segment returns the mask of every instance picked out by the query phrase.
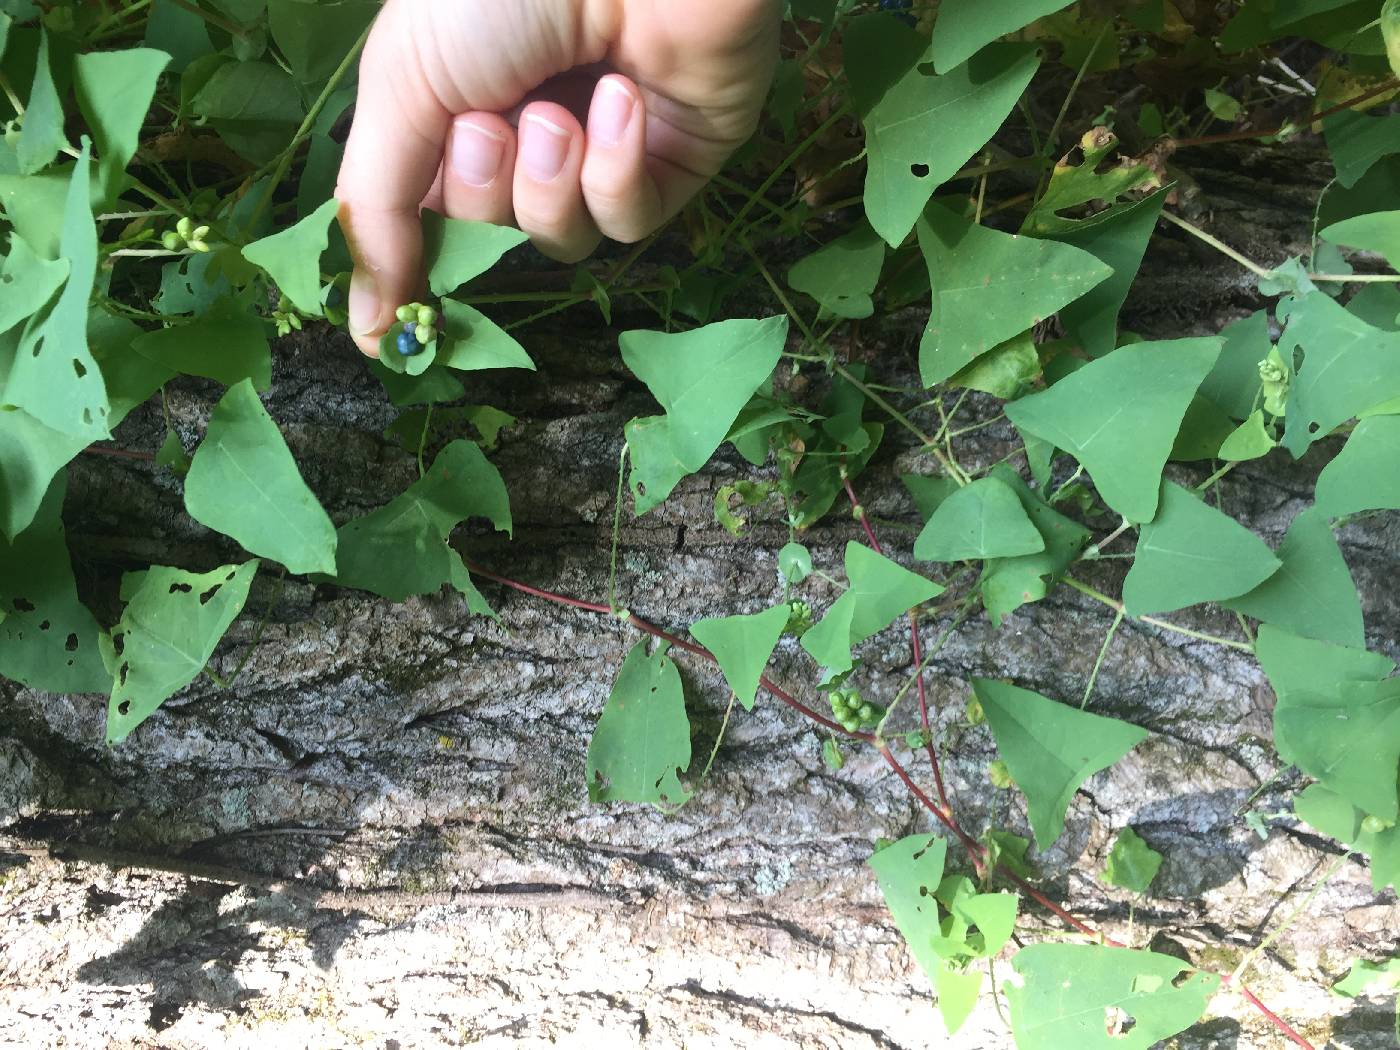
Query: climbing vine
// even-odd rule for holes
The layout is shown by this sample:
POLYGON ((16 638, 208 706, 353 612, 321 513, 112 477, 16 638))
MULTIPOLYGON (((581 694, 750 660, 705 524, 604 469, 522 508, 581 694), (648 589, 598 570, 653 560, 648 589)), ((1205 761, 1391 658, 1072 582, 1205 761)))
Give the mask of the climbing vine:
MULTIPOLYGON (((297 576, 398 600, 454 588, 474 615, 495 616, 478 580, 615 618, 637 630, 587 751, 586 788, 592 801, 678 807, 704 788, 675 654, 715 662, 743 711, 774 699, 823 728, 823 759, 838 772, 853 749, 873 749, 930 815, 931 830, 876 846, 869 866, 951 1033, 965 1021, 1027 908, 1047 909, 1067 934, 1016 948, 1000 992, 1022 1049, 1150 1045, 1194 1025, 1222 987, 1245 998, 1294 1044, 1312 1044, 1248 991, 1246 969, 1223 975, 1097 933, 1037 888, 1028 855, 1057 841, 1075 792, 1150 736, 1148 729, 1090 710, 1099 669, 1123 620, 1255 656, 1275 691, 1274 747, 1309 783, 1293 800, 1294 816, 1367 861, 1377 892, 1400 879, 1400 679, 1390 658, 1368 649, 1362 606, 1334 530, 1351 518, 1400 509, 1400 2, 1365 0, 899 2, 789 0, 781 62, 762 129, 678 220, 693 257, 635 280, 653 241, 578 271, 563 289, 510 294, 482 290, 481 279, 523 252, 520 232, 424 213, 425 301, 403 304, 372 369, 401 415, 386 436, 417 457, 420 479, 384 507, 337 524, 320 505, 261 398, 273 381, 271 339, 312 324, 342 325, 350 265, 331 196, 359 52, 378 5, 368 0, 151 0, 87 3, 0 0, 0 209, 0 674, 38 690, 108 696, 107 743, 120 745, 202 673, 260 575, 297 576), (510 415, 466 400, 471 371, 532 368, 529 323, 567 308, 611 312, 621 302, 656 323, 620 335, 620 359, 656 399, 657 413, 627 423, 617 513, 648 514, 728 444, 753 470, 718 490, 715 520, 737 536, 759 512, 785 519, 781 601, 755 613, 722 610, 680 632, 653 626, 618 604, 616 547, 606 603, 552 594, 465 560, 453 532, 470 519, 510 533, 509 494, 488 455, 510 415), (982 614, 996 627, 1058 588, 1073 588, 1115 614, 1082 697, 1049 697, 991 676, 968 681, 962 728, 985 726, 998 748, 988 779, 1020 794, 1030 835, 964 823, 941 770, 951 747, 924 680, 957 623, 982 614), (164 564, 134 567, 121 580, 118 614, 103 624, 79 597, 62 520, 69 462, 81 455, 134 457, 180 480, 187 515, 245 549, 248 559, 201 572, 164 564), (1190 151, 1222 141, 1276 142, 1304 135, 1324 140, 1336 172, 1316 203, 1310 250, 1297 259, 1256 260, 1214 235, 1191 203, 1190 151), (1190 237, 1234 260, 1269 305, 1209 336, 1147 341, 1118 322, 1153 236, 1190 237), (1221 509, 1217 487, 1243 461, 1306 457, 1315 444, 1338 450, 1276 550, 1221 509), (909 550, 887 550, 861 496, 865 471, 895 427, 910 435, 925 467, 903 479, 924 522, 909 550), (122 447, 121 421, 186 376, 223 388, 192 451, 172 426, 158 450, 122 447), (925 313, 914 386, 897 386, 903 364, 858 354, 867 321, 910 308, 925 313), (915 666, 895 695, 877 697, 863 674, 864 642, 903 622, 915 666), (1020 444, 1004 461, 977 468, 964 455, 972 404, 1013 427, 1020 444), (829 515, 854 517, 863 538, 845 545, 843 581, 817 571, 805 537, 829 515), (1237 632, 1213 636, 1166 618, 1207 602, 1234 613, 1237 632), (1120 598, 1098 591, 1079 570, 1105 556, 1130 559, 1120 598), (785 688, 766 673, 776 648, 805 652, 811 681, 785 688), (767 317, 729 316, 739 288, 771 292, 767 317), (833 582, 840 595, 818 615, 808 580, 833 582)), ((1130 827, 1117 836, 1102 881, 1147 893, 1162 858, 1130 827)), ((1337 994, 1397 985, 1395 960, 1359 960, 1337 994)))

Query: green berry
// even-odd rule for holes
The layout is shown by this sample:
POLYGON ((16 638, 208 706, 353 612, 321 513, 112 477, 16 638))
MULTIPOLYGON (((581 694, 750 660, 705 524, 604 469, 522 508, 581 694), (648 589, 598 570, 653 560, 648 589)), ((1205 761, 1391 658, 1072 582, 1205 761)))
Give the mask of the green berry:
POLYGON ((177 221, 176 230, 182 240, 189 240, 193 237, 194 225, 193 220, 188 217, 183 217, 177 221))
POLYGON ((867 703, 860 705, 859 714, 862 722, 868 723, 874 720, 875 716, 875 709, 873 705, 867 703))
POLYGON ((168 231, 163 234, 161 239, 163 246, 170 251, 178 251, 184 243, 183 239, 176 231, 168 231))
POLYGON ((1373 834, 1378 834, 1393 826, 1393 822, 1388 822, 1379 816, 1373 815, 1367 815, 1363 820, 1361 826, 1361 831, 1373 834))
POLYGON ((416 312, 416 321, 421 326, 431 327, 435 325, 438 319, 438 314, 436 310, 429 306, 423 305, 418 308, 416 312))
POLYGON ((396 317, 399 322, 404 324, 415 323, 417 320, 418 312, 415 304, 407 304, 399 307, 396 312, 396 317))
POLYGON ((435 337, 435 333, 431 327, 422 325, 417 325, 414 330, 414 336, 420 345, 426 347, 431 340, 435 337))
POLYGON ((853 719, 846 719, 841 721, 841 724, 846 731, 850 733, 858 732, 860 728, 860 723, 853 719))

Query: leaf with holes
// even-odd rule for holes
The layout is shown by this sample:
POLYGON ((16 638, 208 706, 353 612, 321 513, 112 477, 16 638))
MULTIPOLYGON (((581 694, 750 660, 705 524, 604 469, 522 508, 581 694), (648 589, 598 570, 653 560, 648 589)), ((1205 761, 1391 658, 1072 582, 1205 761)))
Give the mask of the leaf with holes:
POLYGON ((977 480, 953 493, 939 505, 917 538, 914 547, 914 556, 921 560, 946 562, 1005 557, 1038 553, 1045 549, 1045 540, 1030 520, 1015 492, 998 478, 988 477, 977 480))
POLYGON ((724 440, 736 418, 760 385, 773 373, 786 342, 789 321, 785 315, 760 320, 740 319, 724 321, 686 332, 628 331, 619 337, 623 361, 641 379, 666 411, 667 435, 676 459, 689 474, 702 468, 724 440))
POLYGON ((1302 512, 1294 520, 1276 554, 1283 566, 1260 586, 1242 596, 1221 602, 1225 607, 1305 636, 1352 647, 1364 647, 1364 623, 1358 593, 1325 514, 1315 507, 1302 512))
POLYGON ((1114 764, 1148 736, 1146 729, 1070 707, 1026 689, 986 678, 973 678, 972 685, 995 738, 998 750, 1027 801, 1029 818, 1039 849, 1048 849, 1062 832, 1066 810, 1079 786, 1092 775, 1114 764))
POLYGON ((103 632, 90 612, 78 599, 61 513, 66 489, 66 475, 59 475, 53 482, 32 524, 9 544, 0 538, 0 675, 32 688, 60 693, 106 692, 112 682, 101 655, 103 632))
MULTIPOLYGON (((48 260, 38 256, 23 238, 16 232, 12 232, 10 238, 10 251, 0 267, 0 310, 0 332, 5 332, 41 309, 49 302, 68 276, 69 264, 66 259, 48 260)), ((0 391, 4 390, 4 375, 0 372, 0 391)))
POLYGON ((837 317, 855 319, 871 317, 874 308, 871 296, 878 283, 886 252, 886 245, 868 224, 863 222, 853 230, 799 261, 789 272, 788 283, 793 289, 811 297, 826 311, 837 317))
POLYGON ((247 261, 264 270, 299 311, 310 316, 323 316, 320 260, 330 244, 329 226, 339 210, 339 202, 333 198, 328 200, 313 213, 291 227, 257 241, 242 249, 242 255, 247 261))
POLYGON ((1017 976, 1002 986, 1010 1007, 1012 1027, 1018 1050, 1144 1050, 1196 1023, 1220 983, 1219 975, 1197 971, 1178 958, 1151 952, 1089 944, 1039 943, 1020 949, 1011 962, 1017 976))
POLYGON ((1110 276, 1112 269, 1081 249, 1054 242, 1008 234, 969 222, 940 202, 933 202, 918 225, 918 236, 933 288, 933 308, 920 345, 920 370, 925 387, 942 382, 999 344, 1033 327, 1110 276))
POLYGON ((1148 846, 1132 827, 1125 827, 1118 835, 1111 850, 1100 878, 1107 884, 1123 888, 1138 894, 1145 893, 1158 872, 1164 857, 1148 846))
POLYGON ((255 560, 239 565, 227 565, 201 575, 155 565, 146 571, 125 574, 120 595, 126 605, 121 618, 112 632, 115 668, 107 722, 107 743, 114 745, 120 743, 167 699, 192 682, 203 671, 222 637, 243 608, 260 562, 255 560))
POLYGON ((933 61, 938 72, 946 72, 969 58, 986 45, 993 42, 1069 5, 1072 0, 1006 0, 991 4, 978 0, 944 0, 939 6, 931 42, 933 61))
POLYGON ((589 797, 592 802, 626 801, 678 806, 690 797, 678 778, 678 772, 687 768, 691 760, 690 724, 686 714, 682 684, 674 663, 665 653, 665 645, 649 655, 645 638, 629 651, 592 736, 586 760, 586 774, 589 797))
POLYGON ((202 316, 188 323, 147 333, 133 342, 132 349, 144 357, 179 373, 212 379, 228 387, 232 387, 249 378, 257 391, 265 391, 271 386, 271 354, 263 323, 254 315, 231 298, 223 298, 202 316))
POLYGON ((509 251, 525 242, 529 237, 517 229, 481 222, 450 219, 431 211, 424 211, 422 216, 424 253, 432 294, 443 297, 491 268, 509 251))
POLYGON ((864 120, 869 161, 865 190, 866 211, 872 226, 891 246, 898 247, 912 228, 935 190, 955 174, 997 131, 1031 80, 1040 62, 1035 50, 1019 45, 992 45, 943 76, 927 76, 916 65, 888 90, 864 120))
POLYGON ((758 614, 703 619, 692 626, 690 633, 716 657, 726 681, 746 710, 752 710, 760 678, 788 622, 790 611, 785 604, 758 614))
POLYGON ((293 574, 336 572, 336 531, 325 511, 303 480, 287 445, 247 378, 229 390, 212 413, 206 436, 194 456, 185 484, 185 508, 195 520, 238 541, 248 552, 282 563, 293 574))
POLYGON ((88 140, 84 139, 83 148, 73 170, 64 207, 58 254, 69 262, 69 277, 49 311, 32 316, 24 329, 4 394, 5 400, 54 430, 91 441, 110 437, 110 406, 103 378, 90 349, 87 335, 89 298, 97 275, 97 232, 89 201, 90 169, 88 140))
POLYGON ((631 461, 629 485, 634 497, 634 510, 639 517, 665 501, 679 482, 691 472, 677 458, 671 436, 669 420, 664 415, 630 420, 625 426, 624 433, 631 461))
POLYGON ((848 542, 845 552, 845 570, 851 586, 834 603, 820 622, 803 635, 800 645, 821 665, 836 674, 853 667, 852 648, 891 624, 908 610, 942 593, 944 588, 930 580, 908 570, 861 544, 848 542))
POLYGON ((1353 315, 1323 293, 1281 300, 1277 314, 1288 322, 1277 346, 1287 360, 1301 350, 1304 357, 1289 387, 1283 444, 1296 458, 1302 455, 1313 442, 1325 436, 1334 428, 1367 409, 1400 396, 1400 333, 1386 333, 1353 315))
POLYGON ((1106 158, 1118 145, 1118 137, 1105 127, 1093 127, 1082 136, 1077 149, 1063 157, 1056 165, 1044 192, 1029 213, 1021 228, 1021 233, 1036 236, 1055 236, 1089 228, 1093 224, 1106 221, 1113 213, 1101 213, 1086 219, 1064 216, 1058 213, 1072 210, 1094 201, 1113 201, 1131 191, 1153 183, 1155 178, 1147 166, 1140 163, 1109 165, 1106 158), (1077 164, 1073 159, 1077 153, 1082 155, 1077 164))
POLYGON ((1157 517, 1143 528, 1131 568, 1122 588, 1126 615, 1133 617, 1176 610, 1199 603, 1237 597, 1254 589, 1279 569, 1282 564, 1258 536, 1192 493, 1171 482, 1164 482, 1157 517))
POLYGON ((1162 472, 1195 391, 1216 362, 1222 343, 1216 337, 1129 344, 1076 370, 1045 391, 1006 405, 1006 414, 1015 425, 1072 454, 1088 471, 1105 503, 1133 522, 1151 522, 1157 510, 1162 472))
POLYGON ((34 175, 48 165, 69 144, 64 134, 64 114, 51 71, 49 36, 47 30, 41 28, 30 94, 24 112, 22 131, 14 149, 20 175, 34 175))
POLYGON ((933 949, 933 939, 941 934, 939 908, 935 894, 943 878, 947 846, 946 840, 925 833, 907 836, 876 851, 867 861, 875 874, 890 913, 920 968, 932 979, 942 959, 933 949))

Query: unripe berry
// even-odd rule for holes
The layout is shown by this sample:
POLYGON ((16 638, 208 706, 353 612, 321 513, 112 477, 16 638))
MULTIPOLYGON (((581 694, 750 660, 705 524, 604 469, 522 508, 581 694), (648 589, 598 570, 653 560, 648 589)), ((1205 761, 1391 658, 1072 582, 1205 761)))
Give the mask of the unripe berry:
POLYGON ((429 306, 419 306, 416 312, 416 320, 418 324, 430 327, 436 324, 438 317, 437 311, 429 306))
POLYGON ((416 322, 418 314, 416 304, 408 304, 399 307, 396 312, 396 318, 401 323, 407 324, 416 322))

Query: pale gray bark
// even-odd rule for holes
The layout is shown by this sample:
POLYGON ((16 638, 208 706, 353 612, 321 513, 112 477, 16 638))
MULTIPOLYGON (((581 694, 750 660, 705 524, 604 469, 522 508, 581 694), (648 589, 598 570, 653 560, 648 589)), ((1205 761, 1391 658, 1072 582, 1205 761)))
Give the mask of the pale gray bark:
MULTIPOLYGON (((484 585, 502 623, 469 617, 455 593, 394 605, 362 594, 290 582, 235 689, 198 682, 114 751, 103 747, 104 697, 54 697, 0 682, 0 819, 7 869, 0 877, 0 1041, 22 1046, 486 1045, 902 1047, 1011 1045, 989 995, 959 1037, 948 1042, 864 864, 874 841, 932 826, 876 755, 855 753, 840 774, 826 769, 811 726, 766 696, 752 715, 737 712, 709 780, 680 814, 587 803, 582 776, 587 739, 634 632, 616 623, 484 585)), ((1107 931, 1227 971, 1286 916, 1339 851, 1287 819, 1262 842, 1235 812, 1278 769, 1270 745, 1271 690, 1252 658, 1139 625, 1125 624, 1110 649, 1091 707, 1150 727, 1152 739, 1078 795, 1062 840, 1037 860, 1047 892, 1107 931), (1137 905, 1094 880, 1115 833, 1130 823, 1167 859, 1150 899, 1137 905)), ((460 544, 472 559, 526 582, 599 601, 605 595, 616 466, 624 421, 655 408, 618 362, 612 332, 577 312, 526 337, 540 376, 473 379, 471 397, 520 416, 495 455, 513 497, 514 542, 465 529, 460 544)), ((1025 823, 1017 796, 989 788, 987 730, 957 730, 969 674, 994 673, 1056 697, 1079 698, 1112 614, 1063 589, 994 630, 981 618, 957 629, 930 677, 938 721, 955 743, 945 771, 963 824, 1025 823)), ((725 453, 655 513, 622 526, 621 599, 638 614, 676 630, 703 616, 759 610, 779 594, 774 555, 787 533, 771 518, 737 540, 713 524, 713 493, 748 468, 725 453)), ((379 436, 395 414, 344 338, 311 332, 278 346, 271 408, 311 483, 338 522, 384 502, 417 476, 411 457, 379 436)), ((1395 896, 1373 894, 1364 864, 1348 860, 1307 912, 1258 959, 1251 986, 1318 1045, 1392 1046, 1389 1004, 1342 1001, 1325 990, 1354 959, 1396 949, 1395 896)), ((144 464, 84 456, 74 467, 67 505, 82 591, 110 619, 119 572, 153 562, 204 569, 238 552, 183 517, 177 480, 144 464)), ((1191 158, 1214 232, 1267 264, 1301 248, 1326 161, 1297 149, 1191 158)), ((1246 274, 1167 231, 1151 252, 1125 322, 1150 336, 1211 332, 1259 303, 1246 274)), ((1398 657, 1400 525, 1392 514, 1351 523, 1341 537, 1363 597, 1371 646, 1398 657)), ((1223 486, 1227 509, 1276 542, 1330 451, 1238 468, 1223 486)), ((896 474, 927 468, 894 426, 860 490, 877 518, 916 522, 896 474)), ((1283 1043, 1238 996, 1223 993, 1182 1046, 1273 1047, 1283 1043)), ((716 672, 681 657, 699 756, 708 755, 727 698, 716 672)), ((888 699, 911 666, 907 633, 892 628, 868 644, 868 692, 888 699)), ((907 374, 922 316, 911 310, 865 336, 881 374, 907 374)), ((274 590, 266 573, 214 663, 224 673, 235 666, 274 590)), ((838 513, 806 537, 821 566, 835 571, 856 525, 838 513)), ((188 440, 200 433, 213 389, 180 383, 171 406, 188 440)), ((775 677, 810 699, 809 664, 789 639, 775 659, 775 677)), ((157 412, 138 412, 119 435, 128 448, 155 449, 163 435, 157 412)), ((1015 433, 999 424, 978 432, 970 460, 989 463, 1015 448, 1015 433)), ((1206 609, 1173 620, 1228 635, 1234 618, 1206 609)), ((1079 570, 1103 590, 1120 586, 1121 562, 1079 570)), ((1285 808, 1289 777, 1263 793, 1264 810, 1285 808)), ((1058 922, 1031 907, 1024 929, 1059 932, 1058 922)), ((885 528, 888 545, 905 558, 911 534, 885 528)))

